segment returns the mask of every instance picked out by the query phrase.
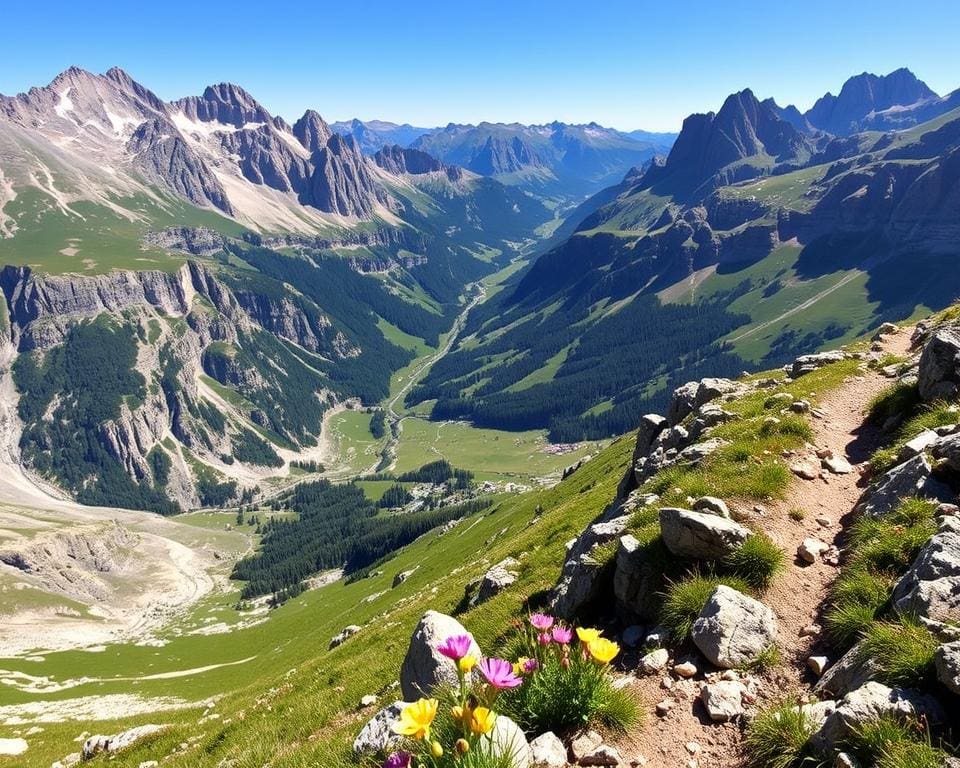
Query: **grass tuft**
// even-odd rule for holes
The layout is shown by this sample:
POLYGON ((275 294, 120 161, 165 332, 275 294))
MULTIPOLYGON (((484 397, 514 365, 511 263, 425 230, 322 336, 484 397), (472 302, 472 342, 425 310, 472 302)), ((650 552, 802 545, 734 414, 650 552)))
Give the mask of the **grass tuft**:
POLYGON ((916 619, 904 616, 898 622, 875 622, 866 629, 860 652, 862 659, 871 659, 877 668, 877 679, 889 686, 924 687, 932 683, 935 677, 934 655, 939 643, 931 632, 916 619))
POLYGON ((774 577, 785 568, 785 554, 766 534, 754 533, 742 545, 725 559, 724 566, 736 576, 741 578, 755 590, 764 590, 768 588, 774 577))
POLYGON ((762 712, 750 723, 747 729, 745 740, 747 763, 750 768, 799 768, 803 766, 815 766, 819 761, 819 757, 808 743, 817 726, 795 703, 791 702, 762 712))
POLYGON ((744 593, 751 592, 750 585, 738 577, 702 576, 695 572, 686 578, 669 584, 666 591, 660 613, 660 622, 668 631, 672 639, 679 644, 689 637, 694 622, 706 604, 710 596, 720 583, 744 593))

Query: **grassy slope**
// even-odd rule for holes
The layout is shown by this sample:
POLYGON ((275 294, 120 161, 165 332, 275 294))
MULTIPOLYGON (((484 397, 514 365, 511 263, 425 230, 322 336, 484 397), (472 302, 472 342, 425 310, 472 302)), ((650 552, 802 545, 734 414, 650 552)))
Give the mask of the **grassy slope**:
MULTIPOLYGON (((338 583, 303 595, 274 612, 268 622, 226 634, 207 636, 171 636, 166 647, 111 646, 104 654, 72 653, 47 655, 43 662, 0 660, 2 667, 63 678, 82 675, 101 679, 44 699, 132 692, 146 696, 185 695, 196 701, 227 691, 215 708, 225 719, 198 724, 203 707, 95 724, 101 733, 142 722, 172 722, 175 730, 110 762, 114 765, 138 765, 141 760, 157 759, 194 735, 200 737, 188 751, 164 763, 169 766, 215 766, 226 757, 237 759, 236 768, 259 767, 269 760, 272 766, 338 766, 366 713, 356 713, 356 703, 363 694, 383 690, 396 676, 411 628, 425 609, 453 611, 467 583, 485 570, 487 564, 511 555, 522 560, 520 579, 513 589, 461 617, 485 647, 491 647, 520 607, 520 597, 553 586, 566 541, 581 531, 611 500, 632 450, 632 441, 622 438, 555 489, 505 498, 485 516, 469 519, 444 537, 429 533, 388 563, 381 574, 349 585, 338 583), (111 677, 132 677, 193 668, 205 664, 242 661, 253 655, 255 660, 182 678, 109 682, 111 677), (330 638, 350 622, 365 625, 362 632, 331 653, 326 650, 330 638), (417 571, 397 589, 390 589, 394 573, 420 565, 417 571), (531 526, 538 504, 546 510, 540 522, 531 526), (473 561, 479 551, 485 553, 485 562, 473 561)), ((94 725, 52 724, 31 739, 27 759, 0 760, 0 765, 48 765, 71 750, 77 733, 94 725)), ((196 623, 212 615, 224 619, 233 594, 208 600, 187 623, 196 623)), ((20 703, 37 697, 4 688, 0 694, 0 704, 20 703)), ((10 735, 14 729, 2 726, 0 737, 10 735)))
MULTIPOLYGON (((221 692, 226 694, 214 709, 223 719, 201 721, 202 707, 86 726, 76 723, 52 725, 31 740, 30 765, 45 765, 70 750, 72 738, 85 727, 105 732, 147 721, 174 723, 174 730, 110 762, 124 766, 162 757, 192 737, 195 741, 164 763, 172 767, 215 766, 228 757, 239 768, 258 768, 268 761, 275 768, 349 765, 349 743, 371 711, 357 711, 359 697, 375 691, 388 701, 411 629, 426 608, 454 612, 467 583, 481 574, 488 565, 510 555, 521 560, 519 581, 500 596, 460 616, 485 648, 497 648, 528 597, 553 586, 569 540, 610 503, 632 453, 633 440, 622 437, 554 489, 501 498, 490 512, 467 520, 445 536, 430 533, 399 553, 375 575, 352 584, 337 583, 302 595, 274 612, 266 623, 211 637, 171 634, 165 647, 113 646, 101 654, 50 654, 42 661, 4 661, 4 667, 62 678, 81 674, 98 679, 49 698, 127 692, 149 696, 188 695, 197 702, 221 692), (181 678, 142 680, 142 674, 190 669, 206 663, 244 662, 181 678), (335 651, 326 651, 329 638, 351 622, 364 628, 335 651), (400 587, 390 588, 395 573, 418 567, 400 587), (141 680, 110 681, 119 675, 141 680)), ((756 430, 765 413, 764 400, 776 391, 814 397, 838 385, 857 369, 852 360, 820 370, 780 390, 764 390, 727 406, 745 419, 721 428, 732 445, 698 471, 669 471, 651 481, 669 503, 716 488, 724 496, 776 494, 790 474, 765 470, 767 464, 783 466, 777 452, 761 465, 742 461, 744 448, 754 455, 759 447, 778 448, 798 438, 758 438, 756 430)), ((197 626, 210 616, 226 621, 233 594, 210 599, 185 624, 197 626)), ((0 693, 0 704, 26 701, 35 697, 7 689, 0 693)), ((0 728, 0 737, 12 734, 12 728, 0 728)))

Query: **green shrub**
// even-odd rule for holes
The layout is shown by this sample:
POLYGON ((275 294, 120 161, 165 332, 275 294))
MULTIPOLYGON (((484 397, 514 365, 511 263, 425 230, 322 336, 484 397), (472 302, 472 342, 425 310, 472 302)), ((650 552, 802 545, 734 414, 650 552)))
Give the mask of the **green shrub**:
POLYGON ((787 703, 760 713, 747 727, 745 742, 748 765, 752 768, 799 768, 806 765, 815 766, 820 760, 808 742, 816 729, 816 724, 794 703, 787 703))
POLYGON ((735 577, 702 576, 695 573, 682 580, 669 583, 660 612, 660 622, 668 631, 675 642, 680 643, 688 638, 694 622, 704 607, 712 593, 720 583, 744 593, 750 593, 750 586, 742 579, 735 577))
POLYGON ((537 660, 539 666, 533 674, 526 675, 524 684, 505 693, 500 702, 503 712, 513 718, 526 732, 539 734, 548 731, 565 734, 590 725, 601 725, 609 729, 623 732, 640 720, 641 712, 635 700, 626 690, 615 688, 607 665, 598 663, 591 659, 575 636, 572 644, 564 646, 553 643, 545 647, 537 644, 534 631, 529 631, 517 645, 521 655, 537 660))
POLYGON ((888 600, 894 581, 890 576, 873 572, 862 563, 853 563, 843 571, 832 587, 830 606, 825 614, 825 626, 832 641, 842 649, 849 648, 858 640, 874 620, 888 600))
POLYGON ((862 764, 882 768, 941 768, 945 763, 945 754, 931 744, 930 733, 923 723, 913 719, 898 719, 891 716, 887 716, 862 724, 849 738, 845 746, 847 750, 855 754, 862 764))
POLYGON ((877 679, 886 684, 894 686, 921 687, 934 681, 934 655, 939 643, 929 630, 913 617, 903 617, 897 622, 875 622, 866 630, 861 648, 861 658, 871 660, 877 667, 877 679))
POLYGON ((767 588, 775 576, 783 570, 785 562, 784 552, 765 534, 755 533, 747 538, 743 545, 729 555, 724 561, 724 565, 736 576, 741 578, 755 590, 763 590, 767 588))

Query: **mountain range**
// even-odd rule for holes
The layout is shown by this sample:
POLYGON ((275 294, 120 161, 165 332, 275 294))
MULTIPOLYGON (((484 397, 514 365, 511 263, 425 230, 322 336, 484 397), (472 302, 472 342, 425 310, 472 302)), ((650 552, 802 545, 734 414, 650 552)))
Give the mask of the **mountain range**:
POLYGON ((940 98, 907 71, 884 76, 860 75, 846 82, 838 97, 826 96, 804 115, 743 90, 728 97, 716 113, 690 115, 669 154, 579 206, 571 233, 513 278, 509 286, 472 315, 462 342, 408 395, 408 403, 431 402, 435 418, 467 418, 483 426, 549 427, 555 439, 571 440, 619 432, 636 423, 642 413, 659 408, 673 385, 708 371, 720 376, 770 366, 833 341, 855 339, 885 320, 902 320, 928 308, 942 308, 960 292, 955 264, 960 204, 960 111, 955 106, 958 92, 940 98), (896 116, 897 129, 850 131, 850 126, 887 125, 896 116), (484 364, 491 359, 502 360, 496 371, 484 364))
POLYGON ((672 385, 701 371, 736 374, 863 334, 879 323, 943 305, 960 291, 951 263, 956 236, 960 123, 956 92, 941 98, 907 71, 854 77, 804 114, 743 90, 728 97, 716 112, 689 116, 678 137, 630 136, 596 125, 449 125, 414 137, 417 127, 352 122, 345 137, 310 109, 290 125, 235 84, 212 85, 199 95, 166 103, 118 68, 99 76, 73 67, 47 85, 0 101, 0 276, 9 328, 3 339, 9 388, 22 395, 5 406, 22 429, 7 434, 8 449, 26 467, 88 502, 167 510, 213 503, 244 491, 314 450, 326 411, 347 401, 376 405, 390 393, 392 375, 426 345, 435 349, 457 320, 463 330, 404 393, 407 404, 440 420, 461 419, 504 429, 547 429, 560 441, 606 436, 630 429, 644 410, 659 407, 672 385), (505 275, 490 296, 463 309, 472 286, 500 269, 505 275), (98 392, 104 402, 86 417, 83 406, 98 392), (84 441, 57 424, 77 422, 84 441))

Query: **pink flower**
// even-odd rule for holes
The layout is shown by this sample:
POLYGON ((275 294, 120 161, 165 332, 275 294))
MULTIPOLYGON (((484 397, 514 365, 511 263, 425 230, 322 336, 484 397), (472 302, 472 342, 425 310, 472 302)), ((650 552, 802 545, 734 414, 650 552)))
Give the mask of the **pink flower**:
POLYGON ((572 639, 573 631, 570 627, 558 626, 553 627, 552 634, 552 640, 556 643, 562 645, 566 645, 570 643, 572 639))
POLYGON ((523 671, 528 674, 536 671, 540 667, 539 662, 535 659, 530 658, 526 660, 523 666, 523 671))
POLYGON ((523 683, 522 678, 516 675, 513 670, 513 665, 508 661, 502 659, 492 658, 487 658, 480 662, 478 667, 482 675, 491 686, 497 689, 508 689, 517 687, 523 683))
POLYGON ((532 626, 541 632, 549 630, 553 625, 554 621, 553 617, 541 613, 531 614, 530 619, 529 619, 532 626))
POLYGON ((472 643, 472 638, 467 635, 455 635, 447 638, 444 642, 439 645, 437 649, 441 654, 457 662, 469 654, 472 643))
POLYGON ((384 763, 382 768, 410 768, 412 760, 412 756, 410 752, 400 751, 390 755, 384 763))

